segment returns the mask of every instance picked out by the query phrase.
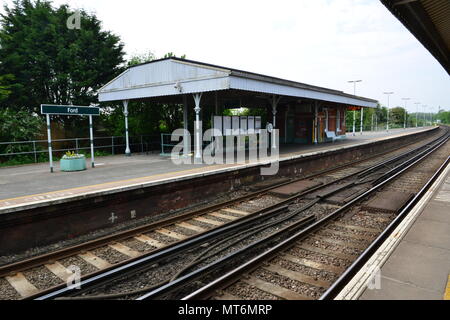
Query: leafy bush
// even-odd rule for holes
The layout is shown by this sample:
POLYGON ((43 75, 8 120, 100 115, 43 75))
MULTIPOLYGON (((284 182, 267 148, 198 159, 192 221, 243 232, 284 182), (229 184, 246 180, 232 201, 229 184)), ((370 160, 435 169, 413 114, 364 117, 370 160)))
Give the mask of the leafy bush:
MULTIPOLYGON (((0 110, 0 142, 26 141, 36 139, 43 128, 44 122, 39 116, 22 110, 20 111, 14 111, 8 107, 4 109, 0 110)), ((30 152, 34 150, 32 144, 21 144, 19 145, 13 144, 7 145, 0 145, 0 153, 11 153, 30 152)))

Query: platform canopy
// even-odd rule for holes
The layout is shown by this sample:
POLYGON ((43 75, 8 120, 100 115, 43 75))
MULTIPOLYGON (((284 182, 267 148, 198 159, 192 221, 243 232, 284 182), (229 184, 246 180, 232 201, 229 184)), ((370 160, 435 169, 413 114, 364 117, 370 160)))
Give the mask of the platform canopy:
POLYGON ((101 102, 156 98, 162 102, 179 102, 181 96, 188 94, 215 92, 221 92, 221 98, 239 98, 252 97, 252 99, 244 100, 246 108, 252 105, 253 100, 259 97, 264 99, 271 95, 300 98, 344 104, 349 106, 370 107, 377 107, 377 101, 344 93, 345 92, 305 84, 244 71, 189 60, 172 57, 131 67, 100 89, 99 94, 99 101, 101 102))
POLYGON ((391 12, 430 52, 440 63, 444 67, 448 74, 450 74, 450 0, 380 0, 391 12))

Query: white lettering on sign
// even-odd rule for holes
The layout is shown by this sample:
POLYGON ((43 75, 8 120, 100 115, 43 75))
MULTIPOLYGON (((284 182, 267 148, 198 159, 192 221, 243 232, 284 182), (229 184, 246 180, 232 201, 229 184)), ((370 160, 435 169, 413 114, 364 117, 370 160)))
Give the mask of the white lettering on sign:
POLYGON ((78 114, 78 108, 67 108, 67 112, 70 113, 74 113, 78 114))

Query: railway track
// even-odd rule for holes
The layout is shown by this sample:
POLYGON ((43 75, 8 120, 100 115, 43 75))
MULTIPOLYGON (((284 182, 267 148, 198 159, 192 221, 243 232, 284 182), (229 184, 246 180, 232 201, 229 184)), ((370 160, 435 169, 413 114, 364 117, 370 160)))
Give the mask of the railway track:
MULTIPOLYGON (((88 296, 80 299, 99 299, 131 297, 148 289, 132 290, 128 288, 141 287, 150 282, 149 287, 155 289, 148 297, 156 299, 175 299, 180 297, 180 295, 167 295, 167 291, 178 290, 178 285, 188 282, 191 277, 195 278, 199 276, 202 278, 206 278, 202 273, 218 267, 223 275, 222 267, 228 263, 228 260, 235 260, 235 256, 242 254, 245 261, 256 253, 251 251, 257 250, 259 246, 267 246, 269 240, 273 243, 279 242, 297 230, 305 227, 307 223, 311 223, 311 218, 315 219, 321 215, 311 213, 318 208, 312 205, 328 206, 328 204, 319 204, 318 201, 313 201, 307 205, 297 203, 297 208, 293 207, 290 214, 292 216, 297 216, 297 220, 293 219, 288 221, 281 219, 284 225, 279 221, 275 223, 277 231, 262 239, 253 243, 246 247, 239 249, 242 244, 249 236, 253 236, 255 232, 252 231, 245 233, 233 241, 229 239, 227 244, 225 240, 215 244, 210 244, 210 248, 198 256, 194 253, 194 258, 188 258, 185 263, 176 267, 182 271, 176 271, 175 276, 171 275, 165 275, 171 279, 165 280, 161 283, 157 283, 147 280, 157 278, 157 275, 169 273, 166 266, 170 266, 173 262, 167 262, 158 270, 138 270, 131 277, 138 278, 129 282, 127 277, 122 281, 129 284, 124 286, 121 282, 110 284, 110 290, 101 287, 81 291, 88 296), (234 247, 236 252, 222 259, 215 256, 224 252, 230 247, 234 247), (194 268, 198 268, 192 274, 183 275, 188 271, 194 268), (216 253, 208 253, 213 249, 219 249, 216 253), (109 295, 104 293, 110 291, 109 295), (221 249, 218 245, 222 245, 221 249)), ((359 176, 367 176, 377 181, 374 171, 385 168, 390 165, 395 167, 395 162, 414 152, 408 152, 393 158, 388 161, 383 161, 359 171, 359 176)), ((341 183, 343 188, 336 188, 345 190, 349 187, 342 178, 341 183)), ((333 195, 336 189, 332 192, 324 192, 328 195, 333 195)), ((384 173, 388 175, 393 171, 389 169, 384 173)), ((266 228, 262 226, 256 232, 260 232, 266 228)), ((310 196, 316 189, 305 194, 310 196)), ((285 215, 285 213, 278 212, 279 216, 285 215)), ((331 177, 320 177, 326 180, 331 177)), ((196 251, 202 251, 200 247, 196 251)), ((333 188, 331 182, 329 187, 333 188)), ((355 193, 355 198, 359 195, 355 193)), ((328 196, 322 196, 323 199, 328 196)), ((337 175, 336 171, 333 175, 337 175)))
MULTIPOLYGON (((395 163, 417 151, 417 147, 384 154, 380 159, 375 157, 330 170, 323 173, 290 181, 285 181, 239 198, 134 229, 24 261, 0 267, 0 292, 10 299, 31 298, 47 299, 74 292, 73 288, 66 288, 66 282, 72 273, 67 271, 70 266, 79 266, 83 277, 83 287, 90 288, 92 284, 103 283, 106 278, 110 282, 114 277, 128 269, 142 270, 138 266, 157 263, 163 259, 179 254, 179 252, 235 234, 271 219, 274 215, 284 217, 295 216, 297 221, 286 227, 292 233, 337 209, 331 200, 321 205, 324 209, 322 214, 316 215, 310 214, 311 208, 303 210, 311 200, 321 194, 321 199, 328 199, 340 191, 345 190, 354 196, 356 187, 361 192, 361 185, 355 185, 355 177, 361 180, 365 177, 371 181, 377 178, 376 172, 389 166, 395 166, 395 163), (297 208, 292 211, 299 213, 293 215, 286 207, 294 202, 297 208)), ((339 230, 335 230, 334 235, 339 236, 339 230)), ((423 144, 420 148, 426 148, 428 144, 423 144)), ((351 200, 350 196, 341 201, 351 200)), ((276 225, 275 221, 267 222, 276 225)))
MULTIPOLYGON (((159 298, 162 294, 170 298, 176 297, 186 300, 206 299, 221 300, 293 300, 332 299, 345 285, 388 235, 398 224, 404 216, 431 184, 438 175, 450 162, 448 155, 450 148, 447 136, 429 150, 421 153, 397 169, 391 169, 382 176, 376 179, 376 185, 366 192, 361 194, 334 212, 282 242, 268 248, 260 255, 239 265, 227 273, 218 277, 210 276, 210 281, 193 292, 183 296, 183 284, 173 285, 175 292, 167 287, 162 290, 156 290, 140 297, 140 300, 159 298), (378 199, 384 199, 390 194, 401 194, 414 193, 400 207, 391 202, 379 208, 373 198, 367 199, 372 194, 377 194, 378 199), (432 160, 427 158, 433 154, 432 160)), ((186 282, 196 278, 209 278, 207 274, 201 274, 191 275, 192 279, 185 278, 186 282)), ((399 201, 398 197, 391 197, 399 201)))

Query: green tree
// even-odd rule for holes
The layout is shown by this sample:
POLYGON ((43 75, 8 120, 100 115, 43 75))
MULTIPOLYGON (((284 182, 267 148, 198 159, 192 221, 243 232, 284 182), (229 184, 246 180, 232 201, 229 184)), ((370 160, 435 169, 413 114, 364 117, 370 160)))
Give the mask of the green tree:
POLYGON ((437 119, 441 121, 441 123, 446 124, 450 124, 450 111, 444 111, 442 110, 438 113, 437 118, 437 119))
POLYGON ((0 103, 8 98, 8 97, 11 93, 11 90, 13 87, 14 86, 9 83, 14 79, 14 76, 10 74, 6 75, 0 76, 0 103))
POLYGON ((15 85, 12 89, 10 95, 1 103, 17 110, 26 110, 37 113, 40 103, 71 104, 87 105, 97 102, 97 92, 99 88, 109 81, 122 70, 121 66, 124 61, 123 45, 118 37, 110 32, 102 30, 101 23, 96 16, 83 11, 72 11, 67 4, 54 8, 48 0, 15 0, 11 7, 4 6, 5 13, 0 15, 0 39, 1 43, 0 56, 0 74, 12 74, 15 78, 15 85), (67 22, 74 17, 80 19, 79 29, 70 27, 67 22))
MULTIPOLYGON (((177 57, 177 55, 172 52, 168 52, 170 53, 166 53, 163 57, 164 59, 166 58, 177 57)), ((180 58, 182 59, 186 59, 186 55, 184 54, 185 55, 181 55, 180 58)))
POLYGON ((401 107, 395 107, 397 108, 392 108, 390 111, 390 126, 393 127, 403 127, 404 125, 405 113, 405 109, 401 107))
POLYGON ((133 55, 127 63, 128 68, 129 67, 140 64, 153 61, 154 60, 156 60, 156 58, 154 54, 150 51, 146 53, 133 55))
POLYGON ((10 108, 4 108, 0 110, 0 136, 3 141, 25 141, 34 139, 39 136, 43 127, 43 123, 42 119, 35 114, 31 114, 28 112, 23 110, 17 111, 10 108))

